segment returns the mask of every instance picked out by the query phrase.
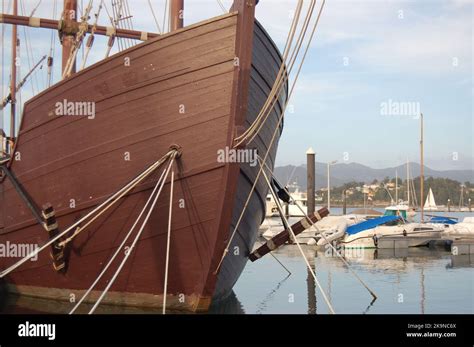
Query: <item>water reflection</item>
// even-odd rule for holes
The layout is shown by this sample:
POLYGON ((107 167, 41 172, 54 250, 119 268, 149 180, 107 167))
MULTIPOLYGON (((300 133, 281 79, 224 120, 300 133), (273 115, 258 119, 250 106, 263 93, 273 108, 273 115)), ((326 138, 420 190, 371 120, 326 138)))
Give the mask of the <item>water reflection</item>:
POLYGON ((258 314, 264 312, 267 307, 271 302, 275 295, 278 291, 280 288, 291 275, 292 274, 289 274, 279 282, 278 283, 275 287, 275 288, 271 290, 268 294, 257 307, 256 313, 258 314))
POLYGON ((464 255, 458 255, 456 256, 452 255, 451 257, 451 261, 450 263, 446 265, 446 268, 452 269, 457 268, 473 268, 474 266, 474 254, 468 254, 464 255))
MULTIPOLYGON (((40 314, 44 313, 53 314, 66 314, 71 311, 74 304, 62 301, 47 299, 36 298, 25 296, 20 296, 12 294, 4 295, 0 295, 0 312, 3 314, 40 314)), ((241 303, 233 291, 226 299, 218 303, 210 306, 209 314, 246 314, 241 303)), ((105 304, 97 307, 96 314, 162 314, 161 308, 152 308, 115 306, 105 304)), ((92 308, 92 304, 83 303, 77 313, 85 314, 92 308)), ((184 312, 178 312, 168 311, 167 313, 171 314, 176 313, 180 314, 184 312)))
POLYGON ((241 303, 233 291, 232 291, 230 295, 224 300, 217 303, 213 303, 210 308, 209 314, 245 314, 245 311, 241 303))

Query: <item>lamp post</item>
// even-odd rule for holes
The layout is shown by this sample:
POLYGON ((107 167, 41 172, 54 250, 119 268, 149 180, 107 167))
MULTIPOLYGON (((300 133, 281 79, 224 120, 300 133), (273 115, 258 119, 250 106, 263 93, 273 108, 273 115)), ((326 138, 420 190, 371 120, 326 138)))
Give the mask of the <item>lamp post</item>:
POLYGON ((330 166, 336 164, 337 162, 337 160, 330 162, 327 163, 327 182, 328 198, 327 207, 330 212, 330 166))

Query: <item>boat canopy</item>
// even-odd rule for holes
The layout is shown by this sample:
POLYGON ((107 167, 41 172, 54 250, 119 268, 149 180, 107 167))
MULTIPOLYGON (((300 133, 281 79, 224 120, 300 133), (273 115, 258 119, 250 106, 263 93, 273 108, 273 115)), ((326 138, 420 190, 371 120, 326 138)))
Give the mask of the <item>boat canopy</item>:
POLYGON ((428 221, 431 223, 450 224, 455 224, 459 222, 454 218, 452 217, 437 216, 434 216, 428 221))
POLYGON ((381 225, 399 220, 402 220, 401 216, 384 216, 376 218, 375 218, 353 225, 349 226, 346 231, 347 234, 351 235, 356 234, 362 231, 374 228, 381 225))
POLYGON ((392 207, 387 207, 385 210, 384 216, 400 216, 404 218, 405 219, 407 219, 407 208, 401 207, 403 208, 399 208, 396 206, 392 207))

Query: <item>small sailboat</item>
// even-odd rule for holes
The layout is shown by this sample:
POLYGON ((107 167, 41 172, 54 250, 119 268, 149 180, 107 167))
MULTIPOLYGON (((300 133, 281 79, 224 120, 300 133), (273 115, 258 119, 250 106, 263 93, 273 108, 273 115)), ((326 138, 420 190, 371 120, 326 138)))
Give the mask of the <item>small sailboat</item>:
POLYGON ((431 187, 430 189, 426 199, 424 206, 424 210, 427 211, 437 211, 438 209, 438 208, 435 201, 433 193, 431 187))
POLYGON ((398 198, 398 173, 396 173, 395 188, 396 195, 394 204, 392 200, 392 205, 385 208, 384 216, 400 216, 407 221, 412 222, 416 214, 413 207, 410 207, 411 196, 410 185, 411 182, 410 177, 409 163, 408 160, 406 164, 407 170, 407 178, 406 182, 407 186, 407 201, 403 201, 398 198))

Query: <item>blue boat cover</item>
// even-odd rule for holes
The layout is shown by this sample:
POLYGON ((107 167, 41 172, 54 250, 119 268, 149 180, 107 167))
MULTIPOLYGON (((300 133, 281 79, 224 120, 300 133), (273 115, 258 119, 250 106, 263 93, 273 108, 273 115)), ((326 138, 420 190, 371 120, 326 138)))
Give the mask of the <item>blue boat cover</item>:
POLYGON ((432 216, 430 220, 431 223, 451 224, 456 224, 457 222, 458 221, 452 218, 441 216, 432 216))
POLYGON ((380 225, 382 225, 391 222, 403 219, 399 216, 383 216, 381 217, 374 218, 363 222, 349 226, 346 231, 347 234, 352 235, 360 232, 366 230, 374 228, 380 225))

